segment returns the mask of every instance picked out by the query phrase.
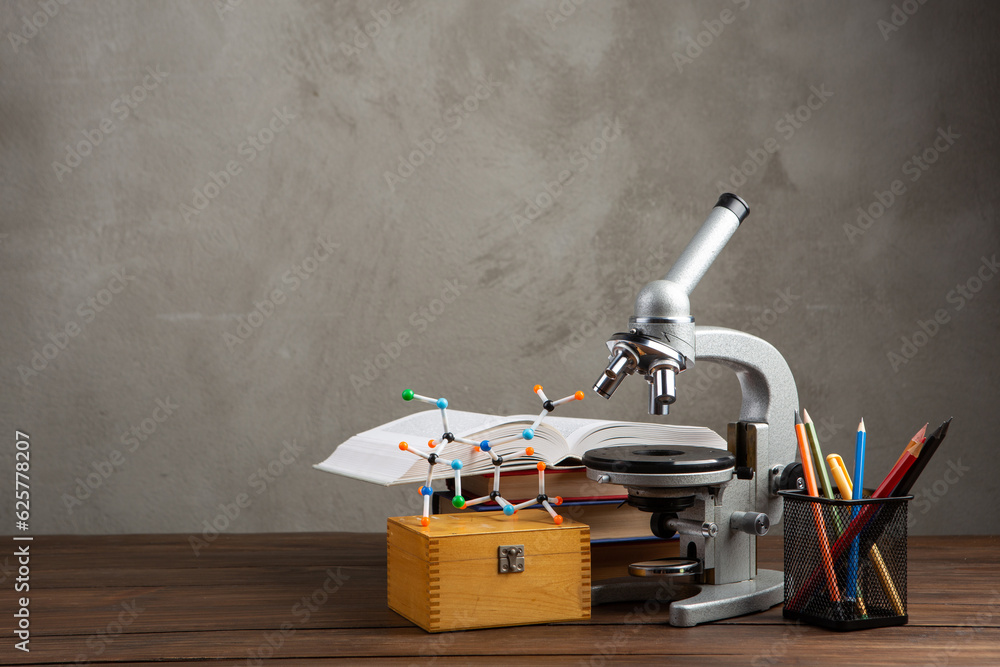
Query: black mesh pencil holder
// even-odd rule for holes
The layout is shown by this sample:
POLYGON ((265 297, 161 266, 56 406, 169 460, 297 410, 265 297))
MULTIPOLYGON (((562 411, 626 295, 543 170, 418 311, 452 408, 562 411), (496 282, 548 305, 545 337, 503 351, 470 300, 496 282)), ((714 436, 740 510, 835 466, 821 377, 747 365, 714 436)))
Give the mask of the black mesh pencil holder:
POLYGON ((808 496, 802 491, 781 491, 784 498, 784 617, 837 630, 854 630, 905 624, 907 620, 907 504, 912 497, 854 500, 834 500, 808 496))

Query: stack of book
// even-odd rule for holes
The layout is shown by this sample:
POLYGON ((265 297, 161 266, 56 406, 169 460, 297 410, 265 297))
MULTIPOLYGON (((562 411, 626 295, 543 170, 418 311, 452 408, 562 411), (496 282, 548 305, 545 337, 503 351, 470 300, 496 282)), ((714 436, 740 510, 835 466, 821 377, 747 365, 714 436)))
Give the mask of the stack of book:
MULTIPOLYGON (((586 477, 583 467, 546 472, 546 492, 550 499, 558 495, 563 498, 563 503, 555 509, 562 515, 589 525, 591 537, 591 574, 594 581, 627 576, 630 563, 678 556, 678 538, 664 540, 653 536, 650 527, 650 514, 625 504, 627 496, 623 486, 598 484, 586 477)), ((521 502, 537 495, 537 477, 532 470, 502 474, 502 488, 506 497, 511 494, 513 503, 521 502)), ((434 514, 500 511, 499 505, 492 501, 466 510, 458 510, 452 505, 453 485, 449 483, 449 490, 434 493, 434 514)), ((463 479, 463 492, 468 497, 475 495, 488 495, 492 488, 492 474, 463 479)))
MULTIPOLYGON (((626 504, 627 493, 623 486, 608 484, 599 484, 587 477, 584 467, 548 469, 545 477, 546 493, 551 501, 558 496, 564 500, 556 509, 562 516, 590 525, 592 543, 628 540, 654 540, 649 525, 649 515, 626 504)), ((502 472, 500 486, 504 498, 515 505, 537 496, 538 476, 536 470, 502 472)), ((469 511, 500 511, 499 505, 492 501, 464 510, 455 509, 451 502, 455 488, 449 479, 449 491, 435 493, 435 513, 453 513, 469 511)), ((493 475, 489 474, 463 477, 463 494, 467 498, 489 495, 493 488, 493 475)))

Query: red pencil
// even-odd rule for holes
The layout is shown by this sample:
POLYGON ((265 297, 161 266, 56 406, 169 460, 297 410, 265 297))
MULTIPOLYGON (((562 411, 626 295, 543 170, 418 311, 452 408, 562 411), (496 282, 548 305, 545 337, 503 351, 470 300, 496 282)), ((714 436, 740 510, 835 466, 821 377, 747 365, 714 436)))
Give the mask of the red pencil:
POLYGON ((908 451, 912 452, 915 456, 919 456, 919 448, 925 440, 925 434, 928 424, 926 423, 911 439, 904 449, 904 451, 897 460, 896 464, 902 459, 904 454, 908 451))

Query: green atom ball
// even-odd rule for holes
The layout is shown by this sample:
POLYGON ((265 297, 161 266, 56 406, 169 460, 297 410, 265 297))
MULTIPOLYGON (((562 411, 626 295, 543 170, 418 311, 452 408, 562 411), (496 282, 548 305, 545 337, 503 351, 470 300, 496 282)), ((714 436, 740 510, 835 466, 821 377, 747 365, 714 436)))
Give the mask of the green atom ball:
POLYGON ((462 509, 465 505, 465 501, 464 497, 460 496, 455 496, 452 501, 452 503, 455 508, 462 509))
POLYGON ((412 400, 414 396, 414 392, 410 389, 407 389, 402 392, 402 398, 407 401, 408 401, 412 400))

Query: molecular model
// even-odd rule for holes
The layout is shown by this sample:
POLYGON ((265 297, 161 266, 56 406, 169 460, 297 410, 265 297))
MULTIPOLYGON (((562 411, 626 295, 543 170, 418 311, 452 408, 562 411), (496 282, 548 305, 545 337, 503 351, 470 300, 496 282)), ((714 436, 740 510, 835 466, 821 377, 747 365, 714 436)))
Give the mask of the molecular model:
MULTIPOLYGON (((408 389, 402 392, 402 398, 407 401, 415 399, 435 406, 440 409, 444 433, 439 438, 428 440, 428 447, 436 452, 425 452, 412 448, 405 442, 400 442, 399 449, 412 453, 428 461, 426 481, 419 491, 423 496, 423 515, 421 521, 422 526, 428 526, 430 521, 431 482, 434 466, 439 463, 452 467, 456 492, 451 503, 458 509, 464 509, 492 500, 501 506, 504 515, 511 516, 519 510, 534 504, 542 504, 558 526, 564 520, 554 510, 545 491, 544 471, 547 465, 543 462, 537 462, 538 478, 538 494, 535 498, 515 505, 503 498, 500 492, 500 466, 525 456, 534 455, 533 447, 526 447, 523 453, 505 459, 494 451, 496 447, 520 440, 531 441, 544 418, 558 406, 576 400, 583 400, 584 392, 578 391, 571 395, 555 401, 548 400, 541 385, 535 385, 534 391, 542 401, 543 409, 530 427, 523 430, 521 434, 509 436, 492 441, 484 440, 479 442, 454 435, 449 428, 447 413, 448 401, 444 398, 435 399, 419 395, 408 389), (466 501, 462 495, 461 478, 462 462, 459 458, 447 459, 443 456, 446 447, 454 442, 470 446, 474 452, 488 452, 494 467, 492 491, 489 495, 466 501)), ((563 502, 558 495, 552 502, 557 506, 563 502)))

